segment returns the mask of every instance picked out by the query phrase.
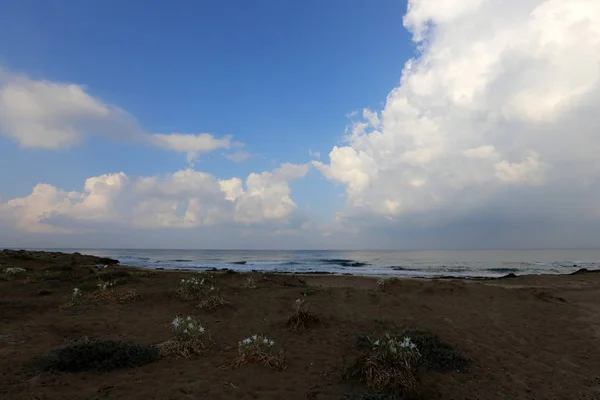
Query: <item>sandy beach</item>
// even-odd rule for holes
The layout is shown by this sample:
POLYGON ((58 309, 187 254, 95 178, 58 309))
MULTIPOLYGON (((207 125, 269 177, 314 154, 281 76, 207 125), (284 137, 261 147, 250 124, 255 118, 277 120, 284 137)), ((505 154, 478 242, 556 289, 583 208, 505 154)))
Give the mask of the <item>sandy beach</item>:
POLYGON ((379 335, 413 327, 433 332, 471 361, 467 371, 427 372, 418 377, 424 399, 600 399, 600 272, 558 276, 529 276, 484 281, 405 279, 383 288, 376 279, 352 276, 280 275, 260 273, 206 272, 227 304, 210 311, 197 309, 197 302, 182 300, 175 294, 182 280, 199 274, 176 271, 157 271, 121 266, 96 269, 95 265, 109 262, 90 256, 56 253, 1 251, 0 264, 5 268, 22 268, 26 271, 3 275, 0 286, 0 399, 338 399, 363 390, 358 383, 343 378, 343 368, 357 356, 357 334, 379 335), (185 358, 164 358, 142 366, 105 372, 33 373, 30 366, 50 351, 84 338, 121 340, 143 345, 156 345, 173 337, 171 322, 176 315, 193 315, 210 331, 213 346, 200 356, 185 358), (237 368, 222 368, 238 356, 238 341, 258 333, 272 338, 284 353, 288 368, 278 372, 253 363, 237 368), (297 299, 303 299, 321 322, 303 331, 291 331, 285 326, 297 299), (117 282, 106 298, 92 296, 97 282, 117 282), (87 288, 88 301, 67 306, 74 288, 87 288), (117 296, 129 292, 134 296, 117 296))

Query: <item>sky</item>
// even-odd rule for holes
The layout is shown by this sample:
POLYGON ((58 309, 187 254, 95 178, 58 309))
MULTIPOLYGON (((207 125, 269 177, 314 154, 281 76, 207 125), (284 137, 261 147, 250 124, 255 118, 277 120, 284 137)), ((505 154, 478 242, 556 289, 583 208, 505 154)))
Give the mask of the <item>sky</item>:
POLYGON ((0 8, 0 247, 315 249, 597 248, 600 234, 600 22, 600 3, 595 0, 383 0, 276 1, 150 1, 6 0, 0 8))

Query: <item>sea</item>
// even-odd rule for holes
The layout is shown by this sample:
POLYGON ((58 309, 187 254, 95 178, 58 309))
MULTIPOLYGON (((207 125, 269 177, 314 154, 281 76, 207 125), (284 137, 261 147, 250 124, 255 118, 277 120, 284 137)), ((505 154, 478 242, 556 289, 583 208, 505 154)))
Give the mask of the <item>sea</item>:
POLYGON ((227 250, 93 249, 53 249, 59 251, 74 252, 118 259, 122 265, 126 265, 153 269, 202 271, 212 269, 229 269, 239 271, 253 271, 287 273, 325 273, 376 276, 484 278, 502 277, 510 273, 518 275, 543 274, 569 274, 583 268, 590 270, 600 269, 600 250, 448 250, 414 251, 321 251, 300 250, 296 251, 227 250))

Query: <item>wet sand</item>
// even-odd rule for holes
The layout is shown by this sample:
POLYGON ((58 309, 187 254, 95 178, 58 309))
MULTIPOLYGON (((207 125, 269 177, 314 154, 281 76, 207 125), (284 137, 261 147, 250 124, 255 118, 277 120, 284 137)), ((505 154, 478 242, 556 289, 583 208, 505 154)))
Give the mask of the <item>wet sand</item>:
POLYGON ((97 257, 54 253, 0 252, 0 265, 25 268, 28 272, 0 282, 0 399, 337 399, 355 389, 355 384, 341 379, 341 368, 357 354, 355 344, 357 333, 394 333, 405 327, 419 327, 435 333, 472 360, 470 371, 462 373, 425 373, 420 384, 430 392, 431 399, 600 399, 600 273, 587 273, 565 276, 530 276, 488 281, 406 279, 383 291, 378 289, 377 279, 352 276, 215 273, 215 281, 228 304, 211 312, 197 311, 194 302, 181 301, 174 295, 180 280, 193 274, 189 272, 157 271, 118 266, 96 271, 97 257), (73 374, 31 375, 24 367, 51 350, 83 337, 125 340, 148 345, 164 342, 172 337, 170 322, 178 314, 195 316, 209 329, 215 344, 205 355, 189 359, 164 359, 138 368, 117 370, 106 373, 86 372, 73 374), (220 367, 236 358, 238 341, 255 333, 271 336, 284 351, 288 364, 287 371, 277 372, 253 365, 224 371, 220 367), (134 289, 144 298, 123 304, 108 300, 62 309, 73 289, 101 275, 126 270, 127 282, 114 288, 115 293, 134 289), (321 324, 307 331, 289 332, 284 325, 287 317, 292 314, 294 301, 302 296, 321 320, 321 324), (249 276, 254 279, 256 288, 244 287, 249 276))

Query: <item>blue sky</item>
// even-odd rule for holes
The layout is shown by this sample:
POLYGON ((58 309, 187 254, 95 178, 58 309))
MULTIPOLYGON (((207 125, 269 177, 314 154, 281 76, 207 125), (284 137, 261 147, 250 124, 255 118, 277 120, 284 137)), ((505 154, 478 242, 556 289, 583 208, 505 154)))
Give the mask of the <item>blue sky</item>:
MULTIPOLYGON (((595 200, 593 150, 593 120, 577 132, 577 149, 558 132, 596 104, 598 70, 584 69, 566 79, 580 64, 595 65, 589 57, 596 50, 595 3, 582 0, 580 14, 574 14, 559 1, 539 0, 503 8, 498 0, 467 1, 445 0, 436 6, 426 0, 365 2, 356 0, 304 1, 76 1, 9 0, 0 4, 0 98, 0 171, 0 194, 7 227, 0 236, 36 244, 70 242, 76 236, 84 247, 94 246, 117 222, 130 221, 119 228, 136 232, 158 228, 147 236, 160 237, 157 231, 203 239, 218 225, 223 235, 235 235, 235 246, 243 246, 254 233, 252 248, 277 239, 276 247, 439 246, 456 225, 473 241, 473 232, 489 231, 494 222, 519 214, 505 203, 526 204, 567 188, 595 200), (191 136, 207 133, 224 142, 188 163, 186 144, 174 151, 173 133, 191 136), (127 178, 109 178, 112 192, 77 206, 90 192, 83 188, 86 179, 121 172, 127 178), (218 202, 213 195, 220 181, 236 177, 242 180, 244 199, 221 192, 218 202), (175 192, 166 182, 188 167, 199 173, 192 178, 197 192, 189 193, 187 180, 175 192), (47 145, 75 125, 74 139, 63 145, 47 145), (42 202, 30 193, 41 182, 53 186, 42 202), (555 32, 553 52, 535 51, 544 47, 544 32, 555 32), (272 173, 252 189, 246 180, 251 173, 272 173), (409 233, 416 230, 436 241, 415 242, 409 233), (575 162, 575 166, 549 179, 551 169, 575 162), (91 115, 88 106, 111 109, 109 116, 91 115), (169 134, 169 144, 152 142, 154 134, 169 134), (213 206, 220 222, 202 218, 213 206), (142 185, 144 178, 159 177, 152 189, 142 185), (248 159, 233 161, 224 156, 242 152, 248 159), (39 128, 39 136, 25 140, 22 135, 39 128), (69 91, 69 83, 81 90, 80 98, 69 91), (581 18, 593 18, 589 27, 579 24, 581 18), (64 104, 51 99, 73 95, 64 104), (513 35, 520 39, 504 42, 497 39, 513 35), (201 185, 205 172, 214 181, 201 185), (575 175, 583 180, 581 186, 573 187, 575 175), (134 217, 143 211, 152 217, 134 217)), ((589 221, 594 202, 574 205, 565 199, 575 220, 589 221)), ((541 221, 557 210, 542 199, 541 221)), ((565 240, 560 234, 540 241, 542 246, 565 240)), ((502 228, 502 246, 512 241, 502 228)), ((470 247, 458 240, 454 247, 470 247)))
MULTIPOLYGON (((0 16, 0 36, 6 38, 18 37, 19 41, 5 41, 0 50, 2 62, 12 70, 25 71, 33 78, 85 84, 91 94, 129 111, 146 130, 154 132, 208 132, 218 135, 231 134, 257 156, 243 164, 235 164, 216 155, 201 158, 197 166, 211 173, 227 177, 253 170, 270 169, 274 162, 307 162, 309 149, 326 154, 343 136, 350 112, 381 103, 390 88, 396 84, 403 64, 413 51, 407 33, 398 22, 406 5, 396 1, 383 1, 375 8, 362 1, 255 2, 237 1, 210 2, 184 1, 169 3, 157 1, 74 1, 9 1, 0 16), (395 36, 406 40, 381 40, 395 36)), ((132 174, 150 174, 166 172, 185 166, 185 159, 161 151, 139 150, 96 141, 77 148, 77 154, 30 153, 45 165, 40 176, 39 166, 25 179, 3 176, 0 185, 10 187, 5 195, 25 195, 40 179, 49 178, 61 187, 77 189, 85 177, 106 172, 107 164, 118 162, 118 167, 132 174)), ((15 152, 16 145, 3 140, 0 156, 11 165, 27 168, 28 160, 15 152)))

